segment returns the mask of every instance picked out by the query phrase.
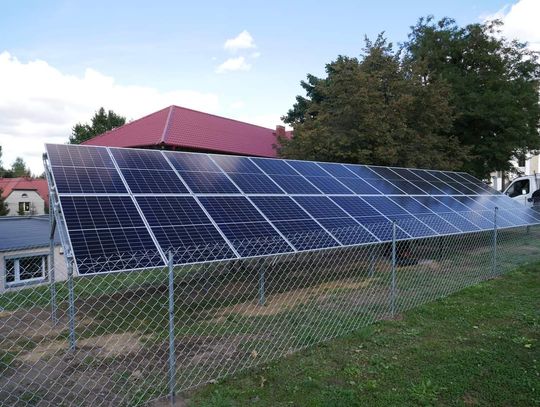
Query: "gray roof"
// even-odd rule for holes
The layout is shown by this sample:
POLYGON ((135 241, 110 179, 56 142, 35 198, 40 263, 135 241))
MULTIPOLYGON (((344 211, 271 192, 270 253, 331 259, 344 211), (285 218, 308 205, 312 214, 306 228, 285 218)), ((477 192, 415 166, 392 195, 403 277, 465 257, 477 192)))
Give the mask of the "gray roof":
MULTIPOLYGON (((23 216, 4 216, 0 217, 0 251, 29 248, 34 247, 45 247, 49 245, 49 240, 50 226, 49 215, 43 216, 33 216, 29 217, 23 216)), ((55 243, 58 244, 60 243, 58 232, 55 235, 55 243)))

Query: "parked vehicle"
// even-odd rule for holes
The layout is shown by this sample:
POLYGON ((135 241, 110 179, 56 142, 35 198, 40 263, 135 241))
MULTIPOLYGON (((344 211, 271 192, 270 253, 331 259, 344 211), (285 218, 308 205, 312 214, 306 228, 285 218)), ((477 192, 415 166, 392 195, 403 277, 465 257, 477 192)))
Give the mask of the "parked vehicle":
POLYGON ((504 191, 503 193, 523 204, 530 206, 535 204, 540 206, 540 182, 538 173, 533 175, 528 175, 519 177, 513 180, 504 191))

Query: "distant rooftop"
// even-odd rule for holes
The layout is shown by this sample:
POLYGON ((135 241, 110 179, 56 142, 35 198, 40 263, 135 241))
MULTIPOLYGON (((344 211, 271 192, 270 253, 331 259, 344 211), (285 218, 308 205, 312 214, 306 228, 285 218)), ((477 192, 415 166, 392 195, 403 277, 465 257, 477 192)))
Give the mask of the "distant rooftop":
MULTIPOLYGON (((49 215, 45 216, 35 216, 31 217, 19 216, 6 216, 0 217, 0 251, 23 249, 35 247, 48 247, 49 243, 49 234, 50 228, 49 215)), ((55 244, 60 244, 58 233, 55 236, 55 244)))
POLYGON ((48 197, 48 187, 46 179, 33 179, 21 177, 17 178, 0 178, 0 188, 2 191, 2 197, 6 197, 10 195, 13 190, 32 190, 37 192, 44 200, 47 205, 49 200, 48 197))
POLYGON ((267 128, 173 105, 131 122, 86 141, 82 144, 118 147, 163 147, 182 150, 268 157, 276 157, 276 151, 274 146, 277 142, 277 134, 290 137, 292 132, 286 132, 284 126, 278 126, 274 129, 267 128))

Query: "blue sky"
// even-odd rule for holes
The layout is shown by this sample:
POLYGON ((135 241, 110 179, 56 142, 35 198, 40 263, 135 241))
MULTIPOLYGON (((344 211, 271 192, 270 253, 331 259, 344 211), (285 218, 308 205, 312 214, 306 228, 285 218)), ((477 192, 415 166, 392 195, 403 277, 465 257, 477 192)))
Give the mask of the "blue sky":
POLYGON ((340 54, 357 55, 361 52, 364 35, 373 38, 382 30, 393 43, 404 41, 411 25, 421 16, 432 14, 438 17, 451 16, 461 24, 477 22, 490 15, 508 13, 514 1, 482 0, 455 0, 451 1, 338 1, 322 3, 303 1, 242 2, 120 1, 34 1, 4 2, 0 16, 0 59, 0 74, 15 76, 0 82, 0 145, 4 146, 4 165, 8 164, 19 154, 30 162, 34 171, 40 171, 39 150, 23 146, 25 132, 37 143, 67 139, 70 127, 78 120, 87 120, 101 104, 133 119, 173 103, 273 127, 292 104, 296 95, 302 91, 298 83, 309 73, 324 75, 324 65, 340 54), (230 59, 229 70, 217 68, 230 59), (232 46, 225 47, 226 41, 236 39, 232 46), (18 92, 13 83, 18 83, 24 91, 18 92), (2 85, 17 95, 2 91, 2 85), (237 38, 245 30, 247 35, 237 38))

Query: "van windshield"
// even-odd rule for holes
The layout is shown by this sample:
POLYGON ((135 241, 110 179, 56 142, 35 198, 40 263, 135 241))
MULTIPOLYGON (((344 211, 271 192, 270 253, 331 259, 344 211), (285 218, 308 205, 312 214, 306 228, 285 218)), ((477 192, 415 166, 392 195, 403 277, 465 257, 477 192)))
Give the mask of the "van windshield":
POLYGON ((523 180, 518 180, 511 184, 507 190, 506 193, 511 198, 519 196, 528 194, 530 190, 530 183, 529 179, 525 179, 523 180))

